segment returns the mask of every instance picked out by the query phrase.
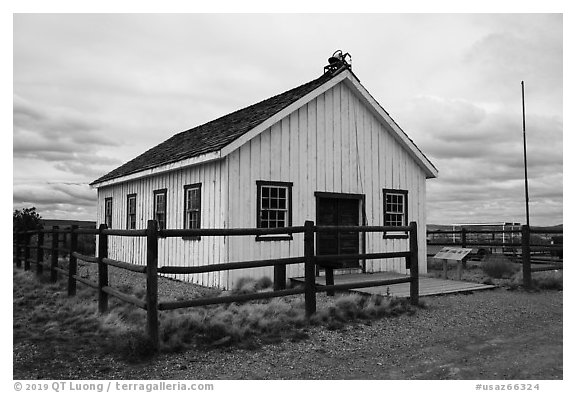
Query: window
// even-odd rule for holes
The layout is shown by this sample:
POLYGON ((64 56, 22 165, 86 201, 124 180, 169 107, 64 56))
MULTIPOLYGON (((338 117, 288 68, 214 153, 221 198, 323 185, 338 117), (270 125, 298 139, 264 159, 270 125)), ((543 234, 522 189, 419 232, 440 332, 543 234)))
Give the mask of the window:
MULTIPOLYGON (((184 186, 184 229, 199 229, 201 226, 201 184, 194 184, 184 186)), ((201 237, 196 236, 192 237, 186 237, 186 239, 192 239, 199 240, 201 237)))
MULTIPOLYGON (((292 226, 292 183, 282 182, 257 181, 257 228, 277 228, 292 226)), ((291 240, 293 236, 282 234, 280 235, 270 235, 258 236, 256 240, 291 240)))
POLYGON ((163 189, 154 191, 154 220, 156 220, 158 225, 158 229, 166 229, 166 209, 167 211, 166 202, 167 189, 163 189))
MULTIPOLYGON (((397 190, 383 189, 384 197, 384 226, 408 226, 408 191, 404 190, 397 190)), ((388 238, 407 238, 407 232, 405 231, 400 232, 386 233, 383 235, 388 238)))
POLYGON ((129 194, 127 197, 127 229, 136 229, 136 194, 129 194))
POLYGON ((104 209, 104 223, 106 224, 107 228, 112 228, 112 199, 110 196, 109 198, 105 198, 104 209))

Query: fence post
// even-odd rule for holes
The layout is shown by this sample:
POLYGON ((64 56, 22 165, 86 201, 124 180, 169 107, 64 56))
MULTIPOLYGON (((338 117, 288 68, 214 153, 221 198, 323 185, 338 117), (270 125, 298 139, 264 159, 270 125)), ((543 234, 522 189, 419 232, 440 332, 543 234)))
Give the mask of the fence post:
POLYGON ((104 258, 107 258, 108 254, 108 235, 102 232, 107 228, 106 224, 102 224, 99 226, 98 243, 98 278, 99 300, 99 313, 106 313, 108 309, 108 294, 102 290, 103 288, 108 286, 108 267, 103 261, 104 258))
POLYGON ((530 242, 530 227, 526 225, 522 225, 521 230, 522 240, 522 253, 523 275, 523 283, 525 289, 531 289, 532 287, 531 273, 530 242))
MULTIPOLYGON (((467 231, 463 226, 461 229, 461 238, 462 248, 466 248, 467 246, 467 237, 466 233, 467 231)), ((461 262, 461 265, 459 263, 458 266, 463 266, 462 267, 462 268, 466 268, 466 261, 464 258, 461 262)))
POLYGON ((274 280, 273 287, 274 291, 286 289, 286 266, 287 265, 284 264, 280 265, 274 265, 274 280))
POLYGON ((77 274, 77 258, 73 255, 77 248, 78 233, 74 231, 78 230, 78 225, 72 225, 70 231, 70 249, 68 271, 68 296, 72 296, 76 295, 76 280, 74 276, 77 274))
POLYGON ((27 232, 24 236, 24 242, 25 240, 24 247, 24 270, 30 270, 30 247, 31 235, 27 232))
POLYGON ((36 256, 36 271, 37 275, 42 275, 43 271, 44 250, 43 249, 44 239, 44 235, 39 229, 37 237, 36 256))
POLYGON ((147 326, 148 334, 154 349, 158 351, 159 345, 159 333, 158 310, 158 277, 157 273, 158 263, 158 239, 157 222, 154 220, 148 220, 147 237, 147 248, 146 273, 147 283, 146 292, 147 326))
MULTIPOLYGON (((325 279, 326 285, 334 285, 334 268, 330 267, 326 267, 325 270, 325 279)), ((325 292, 327 296, 335 296, 335 291, 333 290, 329 290, 325 292)))
POLYGON ((418 254, 417 223, 413 221, 409 224, 410 228, 410 237, 409 241, 410 251, 410 274, 411 278, 410 289, 410 301, 412 305, 419 305, 419 267, 418 254))
POLYGON ((316 312, 315 264, 314 249, 314 221, 305 221, 304 227, 304 246, 305 268, 305 302, 306 316, 309 317, 316 312))
POLYGON ((14 260, 15 263, 17 268, 21 268, 22 267, 21 254, 21 240, 22 236, 18 233, 15 234, 16 246, 14 260))
POLYGON ((57 226, 53 226, 52 229, 51 253, 50 276, 51 282, 55 282, 57 278, 57 273, 55 269, 58 263, 58 259, 59 251, 58 253, 59 237, 59 233, 56 231, 60 228, 57 226))

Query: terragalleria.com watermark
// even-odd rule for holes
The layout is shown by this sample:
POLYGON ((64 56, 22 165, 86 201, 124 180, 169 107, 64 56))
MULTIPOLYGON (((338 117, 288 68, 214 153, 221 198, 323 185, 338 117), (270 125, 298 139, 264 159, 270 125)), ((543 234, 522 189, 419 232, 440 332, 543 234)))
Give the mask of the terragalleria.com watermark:
POLYGON ((166 382, 162 381, 155 383, 132 383, 112 381, 95 383, 84 383, 68 381, 55 381, 50 383, 26 382, 15 382, 14 387, 15 391, 24 391, 29 392, 36 391, 40 392, 44 391, 61 392, 107 392, 129 391, 142 392, 171 391, 214 391, 214 385, 209 383, 198 383, 166 382))

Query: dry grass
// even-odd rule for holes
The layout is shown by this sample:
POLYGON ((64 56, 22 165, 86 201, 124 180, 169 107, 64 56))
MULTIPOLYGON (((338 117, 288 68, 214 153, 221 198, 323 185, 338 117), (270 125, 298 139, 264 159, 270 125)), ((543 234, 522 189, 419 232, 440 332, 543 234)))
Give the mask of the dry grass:
MULTIPOLYGON (((368 297, 355 294, 344 294, 333 298, 327 298, 327 303, 320 306, 317 313, 309 320, 305 317, 305 305, 301 296, 292 296, 267 300, 228 304, 190 309, 183 309, 162 313, 161 326, 161 339, 162 349, 169 352, 184 350, 191 347, 214 347, 234 345, 244 348, 254 349, 268 343, 278 342, 288 339, 292 341, 307 338, 306 328, 310 325, 320 325, 332 330, 342 328, 345 323, 360 320, 368 320, 414 312, 408 301, 377 296, 368 297)), ((233 290, 224 293, 221 295, 242 294, 270 290, 271 280, 267 279, 256 280, 248 278, 243 278, 238 280, 233 290)))
MULTIPOLYGON (((309 321, 306 317, 303 296, 293 296, 256 301, 166 311, 160 312, 160 337, 161 351, 167 353, 184 351, 191 348, 215 348, 225 346, 236 346, 240 348, 255 349, 263 345, 287 340, 296 341, 308 338, 307 330, 309 326, 325 326, 328 330, 341 329, 348 323, 360 320, 368 320, 415 312, 407 301, 384 297, 367 297, 345 294, 332 298, 324 296, 325 302, 319 302, 318 311, 309 321)), ((22 296, 14 299, 14 306, 32 308, 28 323, 45 326, 44 333, 38 332, 37 340, 54 339, 63 333, 71 336, 78 335, 103 343, 101 347, 105 353, 120 357, 128 361, 140 361, 151 357, 155 353, 145 332, 146 312, 110 296, 108 313, 100 317, 97 307, 97 291, 79 284, 76 297, 66 297, 65 279, 53 284, 37 278, 32 272, 15 271, 14 280, 19 283, 22 296)), ((220 293, 223 295, 269 291, 272 283, 269 278, 255 280, 246 278, 238 281, 233 290, 220 293)), ((115 287, 123 292, 143 299, 146 293, 139 284, 134 285, 124 280, 115 287)))

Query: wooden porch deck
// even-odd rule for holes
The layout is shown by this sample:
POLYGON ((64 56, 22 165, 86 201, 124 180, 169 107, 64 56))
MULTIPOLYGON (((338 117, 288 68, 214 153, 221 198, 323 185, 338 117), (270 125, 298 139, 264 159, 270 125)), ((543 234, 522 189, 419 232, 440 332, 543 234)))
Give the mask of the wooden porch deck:
MULTIPOLYGON (((429 296, 453 293, 475 291, 495 288, 495 286, 469 282, 426 277, 419 277, 419 296, 429 296)), ((370 273, 342 274, 334 276, 334 284, 339 284, 355 282, 402 278, 406 277, 405 275, 393 272, 381 272, 379 273, 370 273)), ((410 283, 391 284, 390 285, 364 288, 352 289, 349 291, 367 294, 373 294, 386 295, 388 292, 389 296, 408 298, 410 295, 410 283)), ((320 276, 316 278, 316 285, 326 285, 324 276, 320 276)), ((291 280, 300 283, 304 283, 304 277, 291 278, 291 280)))

